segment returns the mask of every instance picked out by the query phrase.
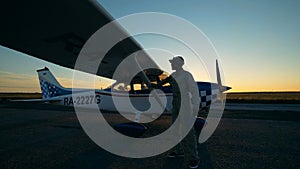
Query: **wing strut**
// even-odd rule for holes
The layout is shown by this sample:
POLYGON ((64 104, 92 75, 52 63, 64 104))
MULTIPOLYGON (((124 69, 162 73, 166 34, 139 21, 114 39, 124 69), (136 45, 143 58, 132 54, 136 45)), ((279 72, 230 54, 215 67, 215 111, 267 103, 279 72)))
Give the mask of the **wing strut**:
MULTIPOLYGON (((139 73, 139 74, 141 78, 145 83, 149 89, 153 89, 152 88, 151 82, 147 76, 138 62, 136 57, 135 55, 134 59, 136 63, 136 64, 141 71, 141 73, 139 73)), ((165 107, 161 100, 160 99, 156 91, 154 90, 152 90, 152 94, 153 94, 157 102, 158 102, 162 109, 165 109, 165 107)))

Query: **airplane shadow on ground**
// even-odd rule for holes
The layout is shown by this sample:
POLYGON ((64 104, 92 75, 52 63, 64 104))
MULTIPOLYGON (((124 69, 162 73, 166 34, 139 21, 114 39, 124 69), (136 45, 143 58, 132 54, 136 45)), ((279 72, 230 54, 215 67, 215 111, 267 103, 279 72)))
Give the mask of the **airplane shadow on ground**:
MULTIPOLYGON (((92 149, 86 152, 81 154, 73 159, 74 168, 83 169, 92 169, 96 168, 107 169, 111 169, 116 167, 121 169, 125 168, 132 169, 130 168, 138 169, 141 167, 144 169, 183 169, 188 168, 188 162, 183 158, 167 158, 166 154, 155 157, 151 157, 150 159, 130 159, 117 156, 110 153, 98 147, 99 148, 92 149), (140 164, 143 162, 144 166, 140 164)), ((204 169, 213 169, 214 167, 210 157, 210 153, 208 151, 206 144, 198 144, 198 150, 200 159, 199 168, 204 169)))

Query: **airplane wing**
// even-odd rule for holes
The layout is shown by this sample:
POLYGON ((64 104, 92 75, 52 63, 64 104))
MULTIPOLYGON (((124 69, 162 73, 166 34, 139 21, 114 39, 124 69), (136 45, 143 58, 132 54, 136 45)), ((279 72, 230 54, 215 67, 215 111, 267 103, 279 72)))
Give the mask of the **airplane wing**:
MULTIPOLYGON (((0 37, 0 45, 25 53, 34 57, 54 63, 64 67, 73 69, 79 53, 84 44, 93 33, 106 24, 114 20, 99 3, 93 0, 72 0, 50 1, 30 0, 28 1, 9 1, 1 2, 0 12, 1 16, 0 37)), ((143 48, 131 37, 116 44, 105 56, 101 63, 100 69, 98 69, 97 75, 112 79, 114 71, 121 61, 132 53, 140 50, 143 48)), ((139 65, 153 65, 151 66, 160 69, 155 62, 147 54, 139 56, 139 65)), ((114 26, 115 30, 127 35, 127 33, 117 22, 114 26)), ((158 71, 148 72, 148 74, 158 74, 158 71)), ((86 70, 81 70, 86 72, 86 70)))

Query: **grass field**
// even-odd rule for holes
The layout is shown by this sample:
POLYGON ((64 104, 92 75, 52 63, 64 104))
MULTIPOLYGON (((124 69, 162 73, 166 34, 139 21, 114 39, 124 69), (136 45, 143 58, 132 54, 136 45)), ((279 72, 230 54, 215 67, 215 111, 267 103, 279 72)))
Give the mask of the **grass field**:
POLYGON ((0 93, 0 99, 35 99, 42 98, 42 94, 40 93, 0 93))
MULTIPOLYGON (((227 101, 228 102, 233 103, 231 102, 240 103, 287 103, 291 104, 295 103, 300 104, 300 92, 242 92, 240 93, 227 93, 226 97, 227 101)), ((0 99, 4 100, 7 99, 33 99, 40 98, 42 97, 41 93, 0 93, 0 99)))
POLYGON ((239 93, 227 93, 226 97, 226 101, 228 102, 245 103, 285 103, 292 104, 294 103, 299 104, 300 102, 300 92, 243 92, 239 93))

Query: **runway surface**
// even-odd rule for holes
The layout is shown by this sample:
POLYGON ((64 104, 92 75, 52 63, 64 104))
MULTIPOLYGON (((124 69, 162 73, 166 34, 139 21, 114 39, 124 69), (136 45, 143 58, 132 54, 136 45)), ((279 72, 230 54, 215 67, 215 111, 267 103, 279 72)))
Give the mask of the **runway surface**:
POLYGON ((225 109, 228 110, 246 110, 263 111, 295 111, 300 112, 300 104, 255 104, 237 103, 227 103, 225 109))
MULTIPOLYGON (((185 159, 167 159, 166 153, 153 157, 142 159, 133 159, 116 156, 104 150, 98 146, 85 134, 77 120, 76 115, 72 109, 57 106, 47 105, 39 105, 11 103, 2 103, 0 106, 0 133, 1 137, 0 144, 0 168, 68 168, 87 169, 91 168, 108 169, 142 169, 183 168, 187 165, 185 159)), ((300 112, 294 111, 279 110, 275 112, 275 116, 292 116, 287 118, 279 118, 279 120, 269 120, 268 116, 272 117, 273 111, 270 110, 265 116, 261 111, 245 110, 228 110, 224 112, 224 116, 214 134, 206 143, 199 146, 199 151, 201 159, 200 168, 292 168, 300 168, 300 131, 300 123, 299 116, 295 116, 300 112)), ((170 125, 170 116, 164 116, 156 122, 148 125, 150 134, 153 132, 162 131, 170 125)), ((108 122, 115 123, 121 122, 116 114, 104 114, 108 122)))

